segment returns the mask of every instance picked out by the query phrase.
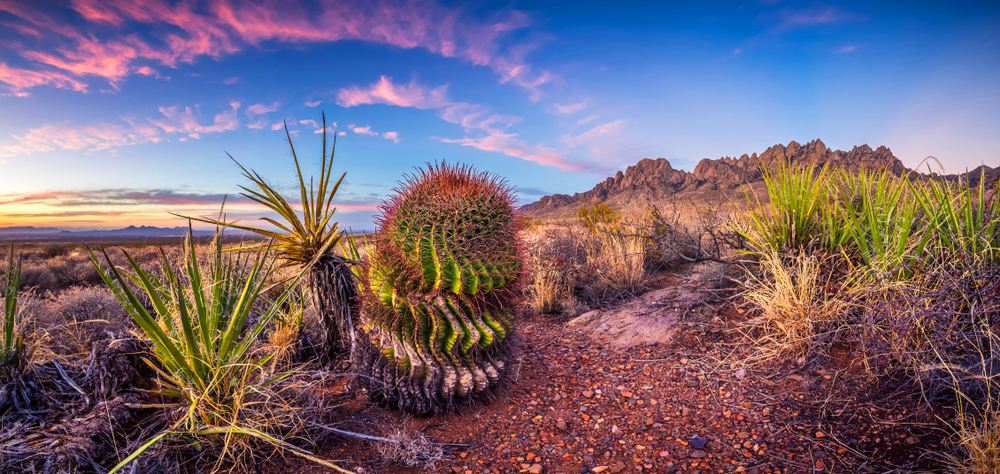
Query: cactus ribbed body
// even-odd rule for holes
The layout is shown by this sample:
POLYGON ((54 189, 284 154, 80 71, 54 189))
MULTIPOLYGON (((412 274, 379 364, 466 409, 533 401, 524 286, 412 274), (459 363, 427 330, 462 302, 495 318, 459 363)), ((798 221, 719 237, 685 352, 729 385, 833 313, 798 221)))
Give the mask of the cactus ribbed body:
POLYGON ((522 264, 516 216, 510 188, 500 179, 464 166, 434 165, 409 178, 380 209, 382 213, 377 221, 378 229, 365 266, 358 272, 366 332, 359 368, 383 383, 372 383, 372 392, 394 405, 417 414, 433 413, 488 392, 500 383, 511 347, 515 324, 512 312, 522 264))

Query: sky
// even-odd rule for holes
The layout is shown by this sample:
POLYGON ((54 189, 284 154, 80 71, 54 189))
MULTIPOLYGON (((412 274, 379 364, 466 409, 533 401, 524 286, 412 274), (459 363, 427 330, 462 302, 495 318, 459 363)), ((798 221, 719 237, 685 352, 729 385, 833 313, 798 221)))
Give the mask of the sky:
POLYGON ((1000 2, 833 2, 815 1, 615 2, 557 1, 531 2, 272 0, 0 0, 0 227, 27 225, 79 229, 186 225, 174 215, 216 215, 225 195, 227 217, 251 224, 266 213, 237 194, 247 182, 230 156, 289 194, 298 194, 285 125, 306 174, 319 174, 324 113, 329 138, 337 137, 334 172, 347 175, 335 201, 341 226, 368 229, 379 204, 408 172, 432 162, 465 163, 506 178, 525 205, 547 194, 581 192, 643 158, 668 158, 674 167, 691 171, 700 159, 758 153, 773 145, 822 139, 832 149, 885 145, 910 168, 934 155, 951 174, 1000 160, 1000 2))

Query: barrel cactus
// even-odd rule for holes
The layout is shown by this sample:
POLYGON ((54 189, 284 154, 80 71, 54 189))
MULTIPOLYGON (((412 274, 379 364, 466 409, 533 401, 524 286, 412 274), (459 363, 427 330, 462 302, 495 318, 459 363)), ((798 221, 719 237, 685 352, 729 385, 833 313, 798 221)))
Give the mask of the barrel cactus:
POLYGON ((456 407, 489 393, 501 384, 514 342, 514 307, 523 264, 517 217, 511 188, 500 178, 465 166, 438 164, 409 176, 380 207, 381 215, 376 218, 377 231, 369 247, 369 258, 357 272, 363 310, 363 345, 354 360, 361 372, 369 375, 371 393, 392 405, 417 414, 429 414, 456 407))

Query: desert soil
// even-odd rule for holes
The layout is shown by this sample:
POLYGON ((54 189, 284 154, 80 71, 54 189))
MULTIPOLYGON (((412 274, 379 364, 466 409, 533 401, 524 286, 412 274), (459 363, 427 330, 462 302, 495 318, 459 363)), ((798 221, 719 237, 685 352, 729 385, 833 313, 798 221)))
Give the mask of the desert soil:
MULTIPOLYGON (((373 446, 349 438, 326 444, 322 453, 356 472, 407 473, 429 472, 444 473, 729 473, 882 473, 935 467, 929 454, 940 450, 940 422, 911 386, 898 381, 867 378, 849 348, 835 347, 832 354, 805 361, 748 366, 732 352, 742 336, 733 328, 747 316, 734 303, 695 281, 674 275, 653 283, 657 297, 639 298, 651 321, 637 321, 634 314, 625 318, 636 331, 647 335, 658 322, 671 325, 671 338, 641 337, 591 318, 570 324, 564 319, 525 314, 521 324, 524 346, 515 368, 516 378, 508 393, 459 413, 420 419, 377 406, 358 393, 342 405, 345 428, 385 434, 399 428, 421 431, 434 442, 464 444, 470 447, 446 447, 444 458, 432 468, 391 466, 380 459, 373 446)), ((302 464, 295 472, 324 472, 302 464)))

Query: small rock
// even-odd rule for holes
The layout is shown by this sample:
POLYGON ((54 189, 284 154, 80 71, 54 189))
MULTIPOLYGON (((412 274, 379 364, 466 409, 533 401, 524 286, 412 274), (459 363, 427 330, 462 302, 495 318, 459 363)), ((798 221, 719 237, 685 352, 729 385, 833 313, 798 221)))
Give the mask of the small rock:
POLYGON ((598 466, 591 469, 591 472, 596 473, 601 473, 608 470, 610 468, 607 466, 598 466))
POLYGON ((691 410, 689 408, 685 407, 683 408, 682 409, 682 416, 686 417, 690 415, 691 414, 691 410))
POLYGON ((745 377, 746 373, 745 369, 740 368, 742 369, 737 370, 734 375, 737 380, 741 380, 745 377))
POLYGON ((693 450, 689 455, 689 457, 695 459, 699 459, 707 457, 707 453, 705 451, 701 450, 693 450))
POLYGON ((559 419, 556 424, 556 428, 562 431, 567 431, 568 427, 565 421, 561 419, 559 419))
POLYGON ((690 440, 690 445, 695 449, 702 449, 707 443, 709 439, 701 437, 697 437, 690 440))
POLYGON ((672 463, 668 463, 664 471, 668 474, 672 474, 677 471, 677 467, 672 463))
POLYGON ((749 438, 749 433, 745 432, 738 432, 737 435, 738 438, 743 439, 749 438))
POLYGON ((589 399, 593 397, 594 393, 594 392, 590 390, 587 390, 582 393, 582 394, 584 397, 589 399))
POLYGON ((609 472, 612 474, 617 474, 624 470, 626 467, 624 463, 620 462, 619 462, 614 466, 610 467, 609 472))
POLYGON ((630 391, 625 390, 620 392, 621 395, 626 398, 632 398, 633 394, 631 391, 630 391))
POLYGON ((659 452, 659 456, 662 457, 666 458, 670 457, 670 453, 668 451, 664 450, 659 452))
POLYGON ((540 464, 533 464, 527 471, 531 474, 541 474, 543 471, 543 466, 540 464))
POLYGON ((906 438, 906 442, 911 445, 913 445, 917 444, 921 441, 919 437, 915 435, 912 435, 906 438))
POLYGON ((824 432, 818 431, 815 433, 815 437, 817 438, 821 438, 825 436, 824 432))

